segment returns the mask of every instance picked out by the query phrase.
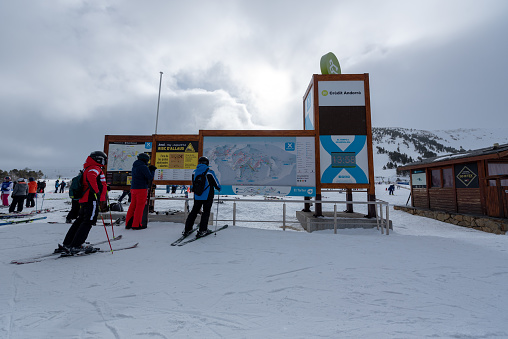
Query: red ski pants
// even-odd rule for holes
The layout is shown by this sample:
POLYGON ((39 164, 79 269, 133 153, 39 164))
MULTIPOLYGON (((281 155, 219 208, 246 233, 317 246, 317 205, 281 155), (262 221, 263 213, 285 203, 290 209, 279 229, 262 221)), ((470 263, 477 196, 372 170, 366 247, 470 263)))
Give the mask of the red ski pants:
POLYGON ((132 228, 141 227, 141 224, 143 213, 144 208, 147 202, 147 189, 131 189, 131 203, 128 210, 126 217, 126 223, 127 225, 131 218, 134 218, 132 224, 132 228))

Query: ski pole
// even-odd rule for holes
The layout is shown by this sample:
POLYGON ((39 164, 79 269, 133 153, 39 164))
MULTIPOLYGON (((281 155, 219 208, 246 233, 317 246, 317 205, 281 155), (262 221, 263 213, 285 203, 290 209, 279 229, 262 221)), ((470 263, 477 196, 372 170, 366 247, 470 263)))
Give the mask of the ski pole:
POLYGON ((107 191, 106 195, 108 204, 108 206, 110 217, 111 224, 112 230, 113 239, 115 238, 114 231, 114 227, 113 223, 111 210, 111 206, 109 198, 109 194, 107 191))
POLYGON ((216 220, 215 231, 216 233, 218 222, 218 214, 219 210, 220 196, 220 192, 218 193, 217 202, 217 207, 216 220))
POLYGON ((110 247, 111 252, 113 255, 113 250, 111 245, 108 233, 106 227, 103 216, 101 214, 101 218, 103 222, 104 227, 107 237, 108 242, 110 247))
POLYGON ((42 200, 41 207, 40 211, 42 211, 43 203, 44 203, 45 193, 43 193, 43 199, 42 200))

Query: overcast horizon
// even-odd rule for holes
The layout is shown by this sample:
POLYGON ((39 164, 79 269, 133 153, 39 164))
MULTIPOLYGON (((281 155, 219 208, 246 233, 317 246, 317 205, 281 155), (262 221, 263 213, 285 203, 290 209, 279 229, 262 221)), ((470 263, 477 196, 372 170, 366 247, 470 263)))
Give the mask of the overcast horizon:
POLYGON ((105 134, 148 135, 154 134, 160 75, 163 71, 158 127, 158 134, 197 134, 200 129, 303 129, 302 99, 313 74, 320 74, 319 62, 322 55, 332 52, 339 58, 343 74, 369 73, 373 126, 438 130, 464 128, 502 128, 508 124, 505 107, 508 49, 506 34, 508 30, 508 2, 500 0, 474 1, 338 1, 333 3, 322 1, 198 1, 191 3, 155 0, 146 2, 111 0, 96 2, 83 0, 42 2, 30 0, 1 2, 0 7, 0 36, 3 43, 0 58, 0 98, 3 122, 0 169, 80 168, 89 152, 103 148, 105 134))

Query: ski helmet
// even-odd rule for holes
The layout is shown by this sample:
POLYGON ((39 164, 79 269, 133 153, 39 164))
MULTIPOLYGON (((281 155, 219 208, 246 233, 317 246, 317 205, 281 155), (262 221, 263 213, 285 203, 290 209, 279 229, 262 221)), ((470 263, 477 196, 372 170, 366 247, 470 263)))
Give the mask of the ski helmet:
POLYGON ((24 178, 18 178, 17 181, 20 182, 24 182, 25 181, 24 178))
POLYGON ((105 166, 107 163, 107 156, 104 152, 100 151, 95 151, 90 154, 90 157, 95 161, 103 166, 105 166))
POLYGON ((8 176, 6 177, 5 178, 6 181, 10 181, 11 179, 12 178, 8 176))
POLYGON ((139 154, 138 154, 137 158, 142 161, 146 164, 148 164, 150 160, 150 156, 146 153, 141 153, 139 154))
POLYGON ((36 180, 32 177, 29 177, 29 181, 31 182, 36 180))
POLYGON ((203 156, 198 159, 198 164, 204 164, 208 166, 209 164, 209 159, 205 156, 203 156))

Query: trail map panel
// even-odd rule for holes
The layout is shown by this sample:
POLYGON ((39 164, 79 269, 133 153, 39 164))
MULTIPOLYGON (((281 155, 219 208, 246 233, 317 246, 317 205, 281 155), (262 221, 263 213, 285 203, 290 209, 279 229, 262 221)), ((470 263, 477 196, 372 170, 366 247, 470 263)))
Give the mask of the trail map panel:
POLYGON ((108 171, 131 171, 132 165, 137 158, 137 155, 145 152, 150 153, 152 147, 151 142, 113 142, 109 144, 108 159, 108 171))
POLYGON ((134 161, 137 160, 137 155, 141 153, 146 153, 151 154, 152 146, 152 142, 131 142, 117 141, 117 142, 108 142, 108 153, 107 176, 107 184, 115 186, 130 186, 131 182, 131 172, 134 161))
POLYGON ((289 136, 279 137, 233 136, 204 136, 203 141, 203 154, 209 158, 211 167, 216 173, 223 188, 220 194, 241 195, 315 196, 316 189, 315 174, 315 137, 293 137, 289 136))

